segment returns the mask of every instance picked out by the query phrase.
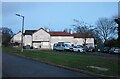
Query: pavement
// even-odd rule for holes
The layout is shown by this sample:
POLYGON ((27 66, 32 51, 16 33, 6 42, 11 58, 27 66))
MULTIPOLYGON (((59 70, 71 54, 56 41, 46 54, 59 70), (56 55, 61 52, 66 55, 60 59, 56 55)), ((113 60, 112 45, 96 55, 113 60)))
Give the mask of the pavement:
POLYGON ((47 64, 38 62, 36 61, 21 57, 13 55, 6 53, 2 53, 2 77, 92 77, 91 75, 85 74, 78 72, 62 68, 47 64))

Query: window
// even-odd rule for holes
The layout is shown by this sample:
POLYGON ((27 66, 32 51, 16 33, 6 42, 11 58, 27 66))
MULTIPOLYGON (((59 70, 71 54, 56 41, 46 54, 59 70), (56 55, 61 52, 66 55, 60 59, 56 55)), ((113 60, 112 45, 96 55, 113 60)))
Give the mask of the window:
POLYGON ((61 46, 61 44, 57 44, 57 46, 61 46))
POLYGON ((70 47, 70 45, 68 44, 63 44, 67 47, 70 47))
POLYGON ((62 46, 65 47, 64 43, 62 46))

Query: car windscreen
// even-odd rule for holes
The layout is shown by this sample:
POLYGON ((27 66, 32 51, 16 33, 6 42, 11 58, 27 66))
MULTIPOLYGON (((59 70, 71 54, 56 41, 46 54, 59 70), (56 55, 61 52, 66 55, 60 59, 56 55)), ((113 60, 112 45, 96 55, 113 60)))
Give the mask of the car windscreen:
POLYGON ((70 47, 70 45, 68 44, 63 44, 65 45, 63 46, 70 47))

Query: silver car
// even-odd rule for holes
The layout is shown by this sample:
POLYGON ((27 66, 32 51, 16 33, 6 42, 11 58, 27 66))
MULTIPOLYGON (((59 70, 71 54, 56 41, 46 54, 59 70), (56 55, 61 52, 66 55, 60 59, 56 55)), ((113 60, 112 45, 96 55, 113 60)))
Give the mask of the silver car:
POLYGON ((73 51, 78 52, 85 52, 84 48, 79 46, 73 46, 73 51))
POLYGON ((109 53, 120 53, 120 48, 118 47, 112 47, 109 51, 109 53))
POLYGON ((70 50, 70 46, 71 47, 69 44, 65 44, 57 43, 53 45, 53 50, 59 50, 63 51, 66 50, 70 50))

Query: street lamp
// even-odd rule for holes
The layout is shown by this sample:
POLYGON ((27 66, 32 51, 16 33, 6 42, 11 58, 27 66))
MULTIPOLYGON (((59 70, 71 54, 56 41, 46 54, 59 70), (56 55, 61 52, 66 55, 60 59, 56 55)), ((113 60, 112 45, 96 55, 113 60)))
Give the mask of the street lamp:
POLYGON ((24 16, 20 15, 21 14, 16 14, 17 16, 22 17, 22 29, 21 42, 21 52, 23 52, 23 37, 24 25, 24 16))

